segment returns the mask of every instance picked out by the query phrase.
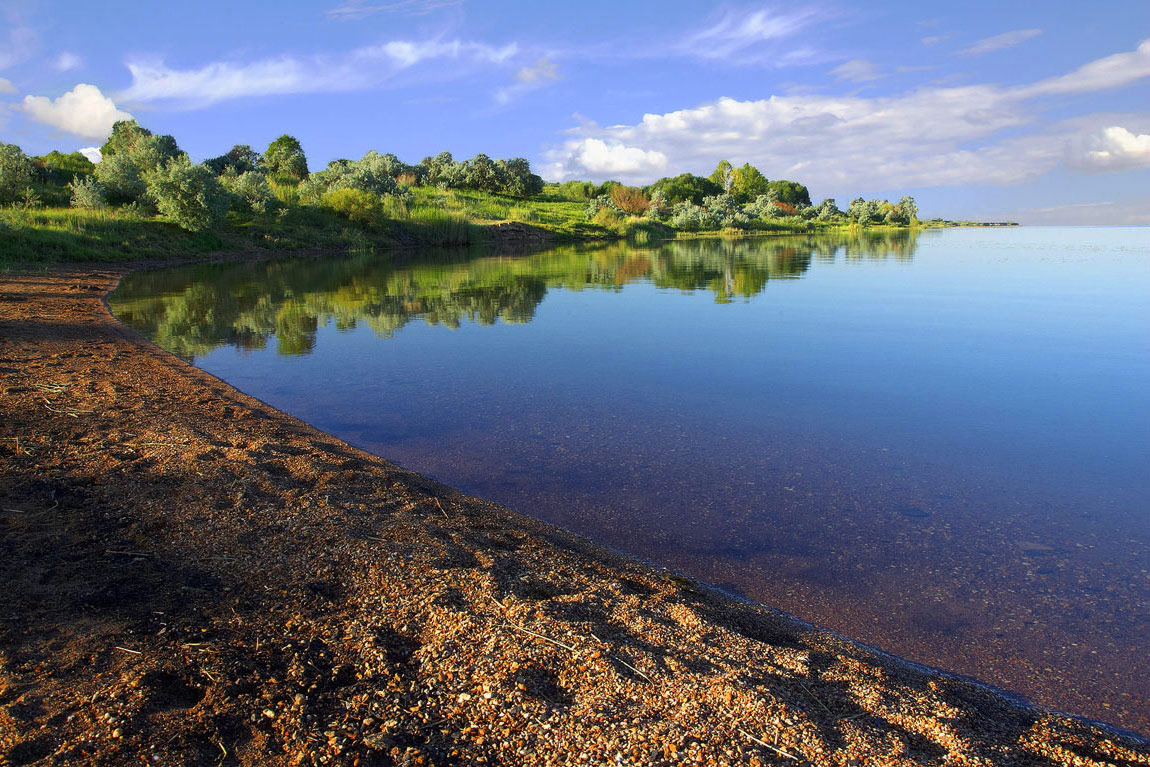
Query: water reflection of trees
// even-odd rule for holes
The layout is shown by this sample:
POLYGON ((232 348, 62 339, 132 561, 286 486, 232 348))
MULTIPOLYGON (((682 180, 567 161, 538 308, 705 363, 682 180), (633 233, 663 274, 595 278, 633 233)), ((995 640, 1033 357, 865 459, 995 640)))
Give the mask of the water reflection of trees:
POLYGON ((380 336, 389 336, 416 319, 455 328, 468 321, 481 324, 529 322, 550 287, 615 289, 644 278, 661 288, 710 291, 718 302, 748 300, 764 291, 771 280, 794 279, 807 272, 813 260, 913 259, 917 232, 902 231, 765 238, 679 240, 643 249, 620 243, 601 247, 567 246, 532 255, 506 256, 457 251, 424 253, 414 257, 360 255, 328 259, 302 259, 232 264, 206 264, 130 275, 109 300, 117 316, 167 349, 192 359, 225 344, 248 350, 263 349, 273 335, 280 354, 310 353, 320 324, 348 331, 364 323, 380 336))

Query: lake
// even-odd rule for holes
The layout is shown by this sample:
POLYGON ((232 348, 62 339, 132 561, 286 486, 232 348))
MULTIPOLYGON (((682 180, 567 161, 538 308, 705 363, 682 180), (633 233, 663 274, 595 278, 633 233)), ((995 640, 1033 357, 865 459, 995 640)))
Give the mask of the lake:
POLYGON ((115 315, 144 335, 238 388, 349 442, 455 486, 907 658, 1009 689, 1036 703, 1150 733, 1150 303, 1150 228, 1009 228, 676 241, 659 246, 570 246, 524 255, 473 252, 400 253, 183 267, 130 274, 109 300, 115 315))

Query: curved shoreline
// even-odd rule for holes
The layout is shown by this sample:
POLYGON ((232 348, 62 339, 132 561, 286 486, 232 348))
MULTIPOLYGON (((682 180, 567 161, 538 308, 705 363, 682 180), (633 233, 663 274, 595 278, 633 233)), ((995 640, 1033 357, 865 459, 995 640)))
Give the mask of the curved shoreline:
POLYGON ((925 670, 759 606, 741 601, 391 465, 281 413, 145 342, 111 316, 102 298, 136 264, 57 267, 44 274, 0 275, 0 369, 5 385, 0 526, 8 555, 0 563, 8 587, 0 599, 0 755, 10 763, 127 764, 154 757, 167 764, 343 764, 427 764, 611 762, 748 764, 790 761, 780 751, 814 764, 999 764, 1150 764, 1150 744, 1095 724, 1023 706, 973 682, 925 670))

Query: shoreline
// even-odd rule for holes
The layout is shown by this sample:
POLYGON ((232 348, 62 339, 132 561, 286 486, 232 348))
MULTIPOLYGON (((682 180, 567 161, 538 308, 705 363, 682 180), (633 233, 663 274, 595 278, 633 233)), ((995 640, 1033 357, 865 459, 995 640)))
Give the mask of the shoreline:
MULTIPOLYGON (((13 764, 136 764, 142 757, 165 764, 374 764, 573 763, 587 754, 593 763, 652 763, 774 764, 796 758, 815 764, 1150 763, 1150 743, 1104 726, 1023 706, 980 684, 934 672, 720 592, 399 468, 271 408, 153 346, 112 317, 103 299, 124 273, 166 261, 48 267, 44 272, 0 274, 0 366, 5 388, 0 526, 9 555, 1 563, 7 588, 0 602, 0 754, 13 764)), ((222 253, 214 261, 308 254, 222 253)))

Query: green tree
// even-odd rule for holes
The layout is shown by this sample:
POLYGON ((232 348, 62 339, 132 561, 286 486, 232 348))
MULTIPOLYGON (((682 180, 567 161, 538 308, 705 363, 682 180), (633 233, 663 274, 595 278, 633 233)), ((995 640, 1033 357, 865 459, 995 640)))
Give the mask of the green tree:
POLYGON ((738 203, 746 203, 756 199, 759 195, 766 194, 769 187, 768 179, 755 167, 747 163, 741 167, 732 171, 729 192, 738 203))
POLYGON ((239 176, 249 172, 258 172, 262 171, 263 160, 261 155, 248 145, 236 145, 230 150, 221 156, 205 160, 203 164, 219 176, 230 170, 239 176))
POLYGON ((306 156, 299 141, 292 136, 285 134, 272 141, 263 156, 265 171, 271 175, 300 180, 307 178, 309 174, 306 156))
POLYGON ((169 135, 155 135, 149 130, 142 127, 134 120, 118 121, 114 124, 112 134, 100 150, 103 159, 116 156, 129 159, 143 173, 151 172, 183 154, 174 138, 169 135))
POLYGON ((468 188, 490 192, 498 192, 504 187, 504 181, 500 168, 486 154, 480 153, 467 162, 467 168, 465 178, 465 183, 468 188))
POLYGON ((717 167, 708 178, 711 181, 721 187, 724 192, 730 192, 733 181, 733 168, 730 162, 724 159, 718 163, 717 167))
POLYGON ((811 205, 808 188, 798 182, 783 180, 775 180, 767 183, 768 193, 774 192, 775 197, 774 201, 788 203, 792 205, 811 205))
POLYGON ((30 190, 35 171, 34 165, 25 155, 20 147, 14 144, 8 144, 0 143, 0 203, 11 203, 24 196, 26 190, 30 190))
POLYGON ((94 178, 104 186, 107 201, 116 204, 130 203, 143 200, 147 192, 147 188, 139 168, 125 153, 115 153, 104 157, 95 167, 94 178))
POLYGON ((670 204, 675 205, 686 200, 700 206, 705 197, 723 194, 723 188, 709 179, 686 173, 674 177, 666 177, 643 189, 644 193, 650 198, 654 192, 661 191, 665 196, 670 204))
POLYGON ((37 174, 42 182, 63 185, 71 182, 73 178, 90 176, 94 172, 95 166, 88 158, 78 151, 67 154, 54 150, 45 155, 30 158, 37 170, 37 174))

